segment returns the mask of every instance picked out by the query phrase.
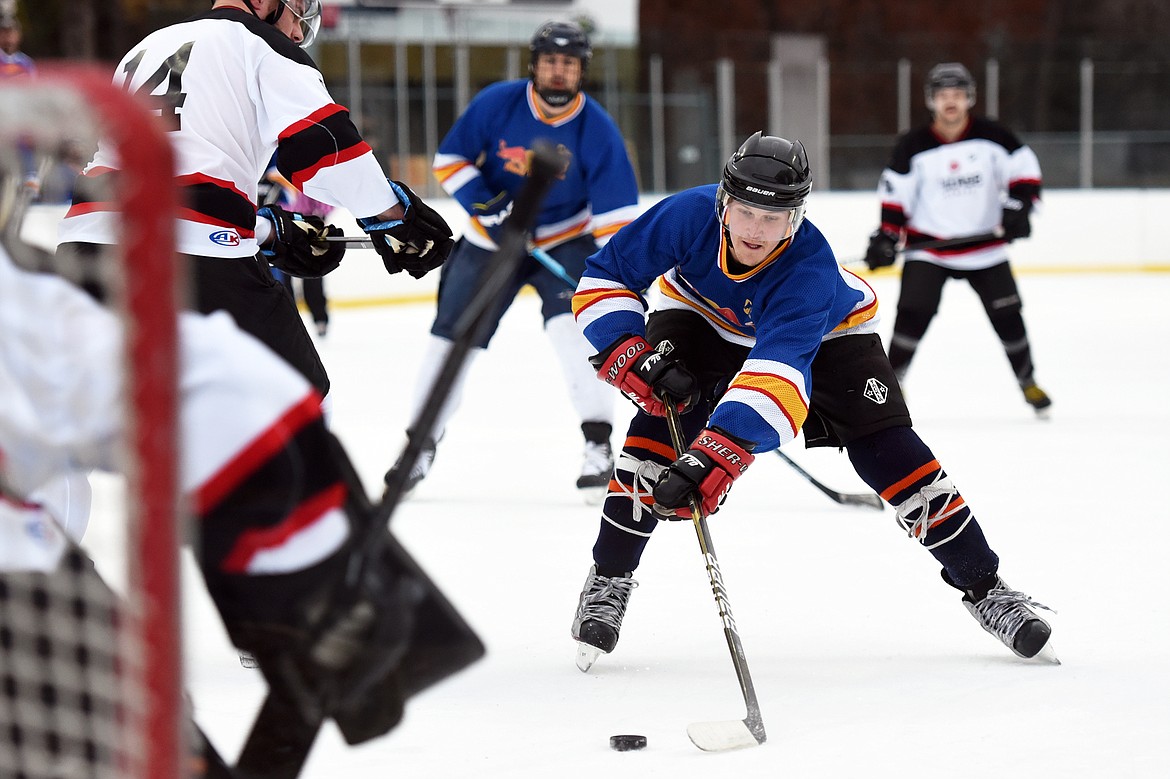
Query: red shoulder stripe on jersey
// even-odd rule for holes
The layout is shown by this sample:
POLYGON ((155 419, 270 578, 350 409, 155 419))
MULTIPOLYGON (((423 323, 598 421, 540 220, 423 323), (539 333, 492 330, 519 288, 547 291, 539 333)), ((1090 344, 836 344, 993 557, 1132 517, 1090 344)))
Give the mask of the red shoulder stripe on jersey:
POLYGON ((350 119, 349 112, 341 105, 331 104, 294 123, 280 133, 278 140, 278 168, 281 174, 299 189, 321 169, 353 159, 371 151, 350 119))

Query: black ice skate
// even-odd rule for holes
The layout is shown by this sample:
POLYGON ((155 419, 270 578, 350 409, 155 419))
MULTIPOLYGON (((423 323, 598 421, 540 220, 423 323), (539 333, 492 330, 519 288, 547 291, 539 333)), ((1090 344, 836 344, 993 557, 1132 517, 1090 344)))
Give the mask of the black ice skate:
POLYGON ((600 504, 605 498, 613 470, 614 462, 611 446, 608 442, 599 443, 587 440, 584 445, 582 469, 576 485, 588 504, 600 504))
POLYGON ((943 571, 943 579, 963 592, 963 604, 984 629, 999 640, 1021 658, 1041 660, 1056 664, 1060 663, 1051 645, 1051 626, 1032 609, 1052 610, 1022 593, 1011 589, 997 574, 993 574, 967 587, 957 587, 943 571))
POLYGON ((590 568, 571 628, 571 635, 578 643, 576 662, 581 671, 587 672, 601 653, 610 653, 616 645, 631 591, 638 585, 629 572, 624 577, 608 577, 597 574, 597 569, 595 565, 590 568))
POLYGON ((1044 390, 1039 387, 1034 381, 1029 381, 1021 385, 1021 389, 1028 404, 1033 407, 1038 417, 1043 418, 1048 418, 1048 409, 1053 404, 1051 400, 1044 390))
MULTIPOLYGON (((437 450, 437 442, 428 436, 422 443, 422 447, 415 462, 408 475, 402 490, 402 498, 409 497, 412 492, 427 475, 433 463, 437 450)), ((390 484, 392 475, 402 466, 401 458, 384 477, 385 484, 390 484)), ((412 432, 408 431, 408 437, 413 436, 412 432)))

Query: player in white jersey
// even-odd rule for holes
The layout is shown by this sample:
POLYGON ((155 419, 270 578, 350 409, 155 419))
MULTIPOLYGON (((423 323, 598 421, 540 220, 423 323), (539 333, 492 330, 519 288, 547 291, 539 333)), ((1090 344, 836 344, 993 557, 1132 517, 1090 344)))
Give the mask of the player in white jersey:
MULTIPOLYGON (((399 721, 403 699, 465 665, 478 649, 474 641, 447 631, 418 642, 419 631, 444 630, 456 622, 453 612, 433 610, 437 589, 412 562, 405 562, 393 544, 366 564, 366 578, 350 582, 356 563, 370 556, 371 514, 342 449, 323 424, 319 393, 297 372, 236 326, 227 314, 183 312, 179 321, 179 479, 199 530, 192 549, 233 644, 255 656, 271 686, 330 696, 335 708, 327 712, 361 741, 384 732, 399 721), (413 673, 419 661, 427 665, 424 673, 413 673)), ((54 571, 69 543, 50 507, 35 498, 41 486, 77 469, 120 470, 120 442, 126 434, 120 353, 123 339, 121 320, 70 281, 19 267, 0 243, 0 571, 54 571)))
MULTIPOLYGON (((199 311, 227 310, 244 330, 251 332, 302 372, 323 395, 329 388, 327 375, 293 304, 256 255, 261 245, 273 239, 274 224, 257 216, 257 184, 278 148, 281 174, 309 197, 350 210, 371 237, 389 272, 405 270, 417 277, 442 264, 452 245, 450 229, 442 219, 402 183, 389 181, 344 108, 333 101, 315 64, 300 46, 310 43, 320 15, 320 0, 218 0, 210 11, 152 33, 128 52, 114 72, 115 84, 157 100, 176 152, 176 182, 185 201, 177 222, 177 250, 189 256, 194 272, 194 304, 199 311)), ((119 161, 103 146, 79 178, 78 191, 58 233, 60 248, 87 253, 116 241, 116 217, 105 184, 116 180, 119 161)), ((278 213, 275 226, 278 240, 288 234, 278 213)))
POLYGON ((1006 243, 1031 235, 1030 214, 1041 193, 1041 171, 1035 153, 1002 124, 970 113, 975 101, 975 82, 966 68, 958 63, 942 63, 931 69, 926 82, 926 102, 933 115, 933 121, 900 137, 880 181, 881 224, 871 237, 865 260, 871 269, 892 265, 900 242, 906 242, 897 315, 889 349, 890 362, 903 379, 918 346, 938 308, 944 283, 951 278, 966 279, 979 296, 1002 345, 1027 403, 1043 416, 1052 401, 1035 381, 1031 349, 1022 314, 1022 302, 1007 256, 1006 243), (943 248, 915 249, 916 243, 980 235, 978 239, 943 248))

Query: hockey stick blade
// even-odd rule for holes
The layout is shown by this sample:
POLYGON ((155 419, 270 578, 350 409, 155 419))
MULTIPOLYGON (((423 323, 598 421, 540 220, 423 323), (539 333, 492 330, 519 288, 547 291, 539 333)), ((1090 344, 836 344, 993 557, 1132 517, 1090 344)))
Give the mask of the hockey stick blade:
POLYGON ((866 507, 881 511, 885 507, 881 498, 877 493, 846 493, 831 489, 819 481, 783 452, 777 448, 776 454, 815 487, 836 502, 843 505, 850 505, 866 507))
POLYGON ((761 745, 766 741, 766 735, 757 714, 754 722, 751 716, 743 720, 714 721, 693 723, 687 726, 688 737, 700 749, 707 752, 717 752, 728 751, 761 745))

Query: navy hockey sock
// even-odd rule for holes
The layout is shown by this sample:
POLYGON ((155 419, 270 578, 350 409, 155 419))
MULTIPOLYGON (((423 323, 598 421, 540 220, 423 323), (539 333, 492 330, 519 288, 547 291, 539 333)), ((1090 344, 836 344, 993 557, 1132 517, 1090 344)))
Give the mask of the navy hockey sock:
POLYGON ((979 525, 963 498, 924 442, 908 427, 895 427, 866 436, 849 443, 847 449, 854 468, 864 481, 897 509, 899 522, 908 533, 925 546, 942 566, 951 580, 960 586, 977 581, 998 570, 999 558, 989 546, 979 525))

